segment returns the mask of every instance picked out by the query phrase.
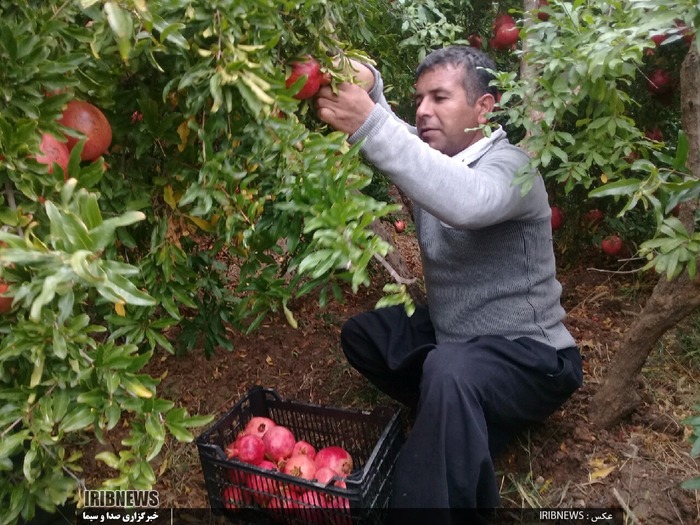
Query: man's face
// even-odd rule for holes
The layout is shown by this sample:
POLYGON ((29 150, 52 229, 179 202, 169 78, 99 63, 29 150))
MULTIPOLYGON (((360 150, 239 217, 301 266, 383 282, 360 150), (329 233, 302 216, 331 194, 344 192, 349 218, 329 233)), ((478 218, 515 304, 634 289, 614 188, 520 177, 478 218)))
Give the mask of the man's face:
POLYGON ((416 83, 416 125, 419 137, 433 148, 449 156, 453 156, 483 137, 481 131, 473 130, 464 130, 488 123, 485 114, 493 109, 493 97, 485 94, 477 100, 474 105, 469 105, 463 81, 463 68, 450 65, 436 67, 421 74, 416 83))

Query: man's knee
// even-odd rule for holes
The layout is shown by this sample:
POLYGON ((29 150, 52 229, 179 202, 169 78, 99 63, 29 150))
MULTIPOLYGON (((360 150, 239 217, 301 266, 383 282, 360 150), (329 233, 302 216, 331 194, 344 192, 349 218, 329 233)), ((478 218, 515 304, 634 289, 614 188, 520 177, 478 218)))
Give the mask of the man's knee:
POLYGON ((465 382, 466 377, 461 362, 464 350, 463 345, 459 345, 451 343, 439 344, 428 354, 423 365, 423 382, 427 385, 433 383, 445 386, 457 384, 465 382))
POLYGON ((366 347, 367 340, 366 336, 360 326, 354 318, 350 318, 341 326, 340 340, 342 349, 346 357, 352 362, 353 358, 358 354, 359 349, 366 347))
POLYGON ((362 318, 358 319, 358 315, 347 320, 342 326, 340 339, 343 352, 348 362, 363 375, 383 374, 386 370, 387 366, 383 357, 376 343, 368 332, 366 326, 363 322, 362 318))
POLYGON ((480 359, 480 354, 477 350, 472 352, 467 343, 443 343, 435 347, 428 355, 423 366, 423 385, 435 384, 450 388, 457 387, 463 394, 470 393, 479 398, 484 389, 487 389, 491 381, 493 373, 498 373, 493 368, 488 360, 480 359))

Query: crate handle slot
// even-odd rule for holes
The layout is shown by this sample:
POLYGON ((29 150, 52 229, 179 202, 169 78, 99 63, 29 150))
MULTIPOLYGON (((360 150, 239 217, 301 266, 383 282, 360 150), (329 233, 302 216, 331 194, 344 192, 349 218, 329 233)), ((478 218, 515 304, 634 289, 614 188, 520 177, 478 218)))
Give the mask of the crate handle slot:
POLYGON ((263 397, 272 397, 276 401, 281 402, 282 399, 277 393, 274 389, 264 387, 260 385, 254 385, 248 390, 248 395, 252 398, 256 398, 262 394, 263 397))

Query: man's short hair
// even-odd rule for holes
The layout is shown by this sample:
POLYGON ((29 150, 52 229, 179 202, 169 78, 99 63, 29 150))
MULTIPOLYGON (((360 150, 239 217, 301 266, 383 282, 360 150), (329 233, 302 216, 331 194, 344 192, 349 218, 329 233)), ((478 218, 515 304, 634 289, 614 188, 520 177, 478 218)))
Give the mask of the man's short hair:
POLYGON ((463 82, 469 104, 474 104, 478 98, 487 93, 497 97, 497 88, 488 84, 495 78, 488 70, 496 71, 496 66, 492 59, 482 51, 469 46, 453 45, 433 51, 423 60, 416 70, 416 79, 426 72, 445 65, 463 68, 463 82))

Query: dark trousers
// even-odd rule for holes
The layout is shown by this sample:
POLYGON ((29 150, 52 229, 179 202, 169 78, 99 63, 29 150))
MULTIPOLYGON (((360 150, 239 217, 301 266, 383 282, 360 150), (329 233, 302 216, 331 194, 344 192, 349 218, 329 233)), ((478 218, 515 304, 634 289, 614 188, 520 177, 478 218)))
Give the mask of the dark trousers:
POLYGON ((492 459, 515 435, 532 423, 542 421, 560 407, 582 383, 581 357, 576 347, 559 350, 528 338, 509 340, 499 336, 481 336, 462 343, 437 344, 427 308, 419 306, 413 316, 408 317, 401 305, 358 314, 346 322, 341 330, 341 343, 348 361, 384 393, 416 410, 415 421, 397 461, 391 507, 396 508, 496 508, 501 501, 492 459))

